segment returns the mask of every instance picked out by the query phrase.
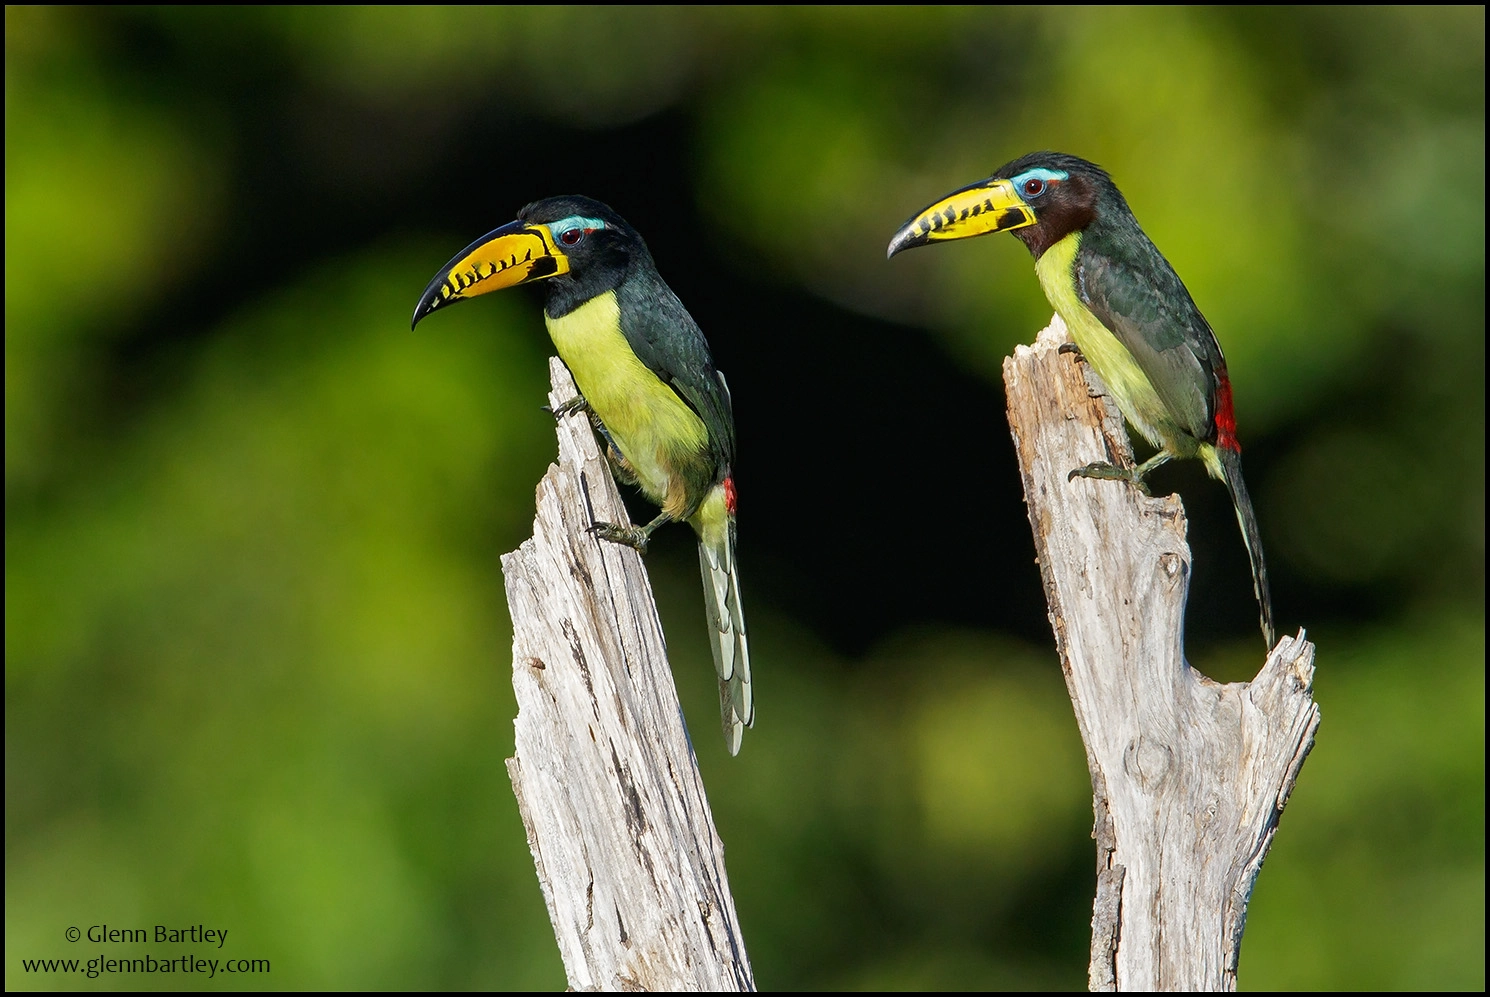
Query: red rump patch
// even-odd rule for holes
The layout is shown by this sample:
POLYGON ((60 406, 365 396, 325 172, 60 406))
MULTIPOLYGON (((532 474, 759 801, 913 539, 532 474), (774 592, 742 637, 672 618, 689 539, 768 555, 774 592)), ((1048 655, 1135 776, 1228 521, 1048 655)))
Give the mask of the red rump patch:
POLYGON ((728 476, 724 479, 723 483, 727 513, 732 517, 736 516, 737 499, 736 490, 734 485, 732 476, 728 476))
POLYGON ((1214 423, 1217 431, 1216 446, 1238 453, 1242 451, 1236 435, 1236 427, 1231 386, 1227 374, 1223 370, 1218 372, 1218 382, 1215 397, 1215 410, 1214 423))

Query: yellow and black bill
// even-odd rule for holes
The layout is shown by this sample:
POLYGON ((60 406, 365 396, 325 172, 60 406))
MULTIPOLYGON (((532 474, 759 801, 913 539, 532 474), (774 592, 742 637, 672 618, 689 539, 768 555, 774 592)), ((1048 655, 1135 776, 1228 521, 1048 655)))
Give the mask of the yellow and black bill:
POLYGON ((478 239, 458 254, 434 276, 422 294, 414 312, 411 327, 431 313, 450 304, 486 293, 568 272, 569 260, 556 244, 548 226, 514 221, 499 228, 478 239))
POLYGON ((938 241, 956 240, 990 233, 1010 231, 1035 224, 1037 220, 1034 209, 1021 196, 1010 179, 990 179, 977 182, 953 192, 916 214, 899 229, 888 245, 887 258, 907 249, 938 241))

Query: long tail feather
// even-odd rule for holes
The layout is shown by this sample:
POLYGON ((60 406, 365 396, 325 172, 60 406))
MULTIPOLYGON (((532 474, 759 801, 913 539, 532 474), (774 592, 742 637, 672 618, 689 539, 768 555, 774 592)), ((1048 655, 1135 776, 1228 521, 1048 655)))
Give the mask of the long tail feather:
POLYGON ((1254 592, 1259 604, 1261 629, 1269 650, 1276 644, 1270 592, 1260 533, 1252 504, 1241 473, 1240 454, 1234 450, 1218 447, 1216 453, 1223 473, 1222 477, 1231 495, 1249 558, 1253 577, 1254 592))
POLYGON ((753 726, 754 710, 750 663, 735 556, 735 525, 731 520, 719 543, 711 544, 700 538, 699 554, 710 640, 719 681, 723 732, 731 755, 738 754, 745 726, 753 726))

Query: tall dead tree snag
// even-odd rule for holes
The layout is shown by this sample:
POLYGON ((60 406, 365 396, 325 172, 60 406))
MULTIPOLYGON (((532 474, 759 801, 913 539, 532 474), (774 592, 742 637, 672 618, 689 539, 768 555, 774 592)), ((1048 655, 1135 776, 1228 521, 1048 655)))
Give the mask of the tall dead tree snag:
POLYGON ((1089 979, 1091 990, 1234 990, 1247 902, 1321 717, 1312 697, 1314 647, 1300 635, 1281 639, 1251 683, 1218 684, 1188 667, 1181 648, 1190 563, 1182 505, 1177 497, 1149 498, 1127 483, 1067 477, 1072 469, 1096 461, 1131 462, 1132 454, 1120 415, 1091 369, 1060 347, 1069 338, 1058 316, 1031 347, 1020 346, 1004 365, 1008 412, 1056 642, 1086 751, 1093 786, 1098 870, 1089 979))
MULTIPOLYGON (((585 414, 577 411, 558 420, 559 458, 538 486, 534 536, 501 560, 513 626, 513 680, 518 702, 515 755, 507 765, 569 982, 573 990, 753 991, 755 987, 725 871, 723 851, 684 724, 646 571, 636 551, 597 539, 587 530, 594 522, 630 522, 585 414)), ((552 407, 578 395, 567 368, 551 358, 552 407)))

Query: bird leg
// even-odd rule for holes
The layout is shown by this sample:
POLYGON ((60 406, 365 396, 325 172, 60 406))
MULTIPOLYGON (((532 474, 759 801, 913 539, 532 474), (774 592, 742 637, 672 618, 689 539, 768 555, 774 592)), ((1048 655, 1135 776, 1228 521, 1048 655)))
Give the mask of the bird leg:
POLYGON ((1150 494, 1144 480, 1148 473, 1172 459, 1173 455, 1167 451, 1161 450, 1152 457, 1135 468, 1124 468, 1108 462, 1094 462, 1069 472, 1068 481, 1080 477, 1108 480, 1125 480, 1131 483, 1146 495, 1150 494))
MULTIPOLYGON (((596 523, 588 528, 597 537, 631 547, 641 553, 645 553, 651 532, 672 518, 664 512, 644 527, 626 526, 610 523, 596 523)), ((605 443, 605 456, 614 478, 622 484, 635 485, 639 479, 633 466, 621 451, 598 415, 591 410, 590 414, 592 426, 605 443)))
POLYGON ((609 523, 594 523, 587 529, 599 538, 631 547, 641 553, 646 553, 650 535, 656 528, 672 519, 667 513, 662 513, 644 527, 631 526, 609 523))
POLYGON ((623 485, 637 485, 639 478, 633 466, 616 445, 609 432, 597 415, 592 412, 591 417, 592 426, 605 442, 606 446, 605 456, 615 479, 623 485))
POLYGON ((551 413, 557 420, 577 411, 588 412, 593 430, 605 441, 606 458, 614 477, 621 483, 627 485, 635 485, 638 479, 633 467, 618 448, 603 422, 581 394, 555 407, 543 406, 543 410, 551 413))
MULTIPOLYGON (((604 442, 606 460, 616 480, 625 485, 637 485, 638 476, 633 466, 621 451, 601 419, 581 394, 553 408, 543 407, 558 419, 577 411, 587 412, 593 429, 604 442)), ((652 531, 672 518, 664 512, 644 527, 626 526, 610 523, 595 523, 587 529, 601 539, 623 544, 645 554, 652 531)))
POLYGON ((1076 343, 1072 342, 1060 344, 1057 350, 1058 354, 1073 354, 1079 362, 1086 362, 1084 355, 1076 343))

